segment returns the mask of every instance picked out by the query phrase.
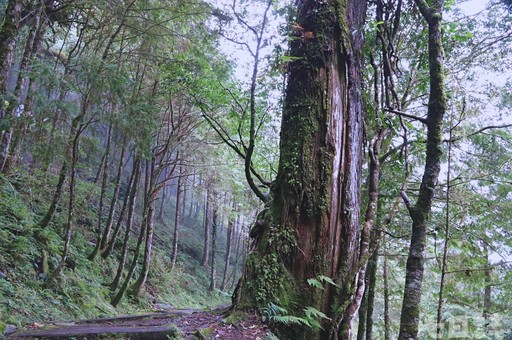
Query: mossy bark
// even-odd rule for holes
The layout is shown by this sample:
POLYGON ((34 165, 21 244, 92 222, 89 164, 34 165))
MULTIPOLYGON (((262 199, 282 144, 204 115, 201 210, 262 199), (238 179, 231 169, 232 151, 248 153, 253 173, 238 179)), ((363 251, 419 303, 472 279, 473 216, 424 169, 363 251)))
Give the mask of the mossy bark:
POLYGON ((6 109, 4 101, 7 100, 8 88, 8 83, 9 73, 16 44, 16 37, 18 33, 18 24, 21 8, 21 4, 16 0, 9 0, 6 7, 3 20, 0 24, 0 97, 0 118, 4 118, 5 110, 6 109))
POLYGON ((337 309, 347 304, 353 292, 359 242, 360 181, 362 137, 361 63, 362 39, 361 27, 365 13, 365 1, 325 1, 303 0, 297 2, 297 14, 290 45, 290 53, 294 60, 289 65, 289 75, 282 120, 279 170, 271 191, 272 199, 258 217, 250 235, 254 240, 251 254, 246 263, 246 270, 235 294, 235 304, 239 307, 264 307, 269 303, 274 303, 288 310, 290 314, 302 316, 304 308, 311 306, 331 317, 334 322, 323 324, 324 331, 305 331, 296 327, 286 330, 293 338, 324 338, 337 333, 337 309), (340 286, 339 290, 326 283, 323 290, 309 286, 306 281, 320 275, 330 277, 340 286))
POLYGON ((424 255, 426 239, 427 224, 440 170, 442 138, 442 123, 446 108, 446 96, 444 84, 444 61, 441 33, 441 25, 444 0, 435 0, 430 7, 424 0, 414 0, 428 24, 428 35, 430 90, 427 118, 425 122, 427 127, 426 158, 424 171, 417 200, 414 205, 405 197, 407 206, 412 220, 412 232, 406 268, 406 277, 401 316, 399 339, 417 339, 420 314, 420 307, 424 269, 424 255))

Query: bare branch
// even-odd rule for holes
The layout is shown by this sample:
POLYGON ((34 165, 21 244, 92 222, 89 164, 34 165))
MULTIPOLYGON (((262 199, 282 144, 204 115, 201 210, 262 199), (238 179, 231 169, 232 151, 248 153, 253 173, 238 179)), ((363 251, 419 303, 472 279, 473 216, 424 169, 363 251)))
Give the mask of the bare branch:
POLYGON ((504 129, 512 127, 512 124, 504 124, 502 125, 492 125, 484 127, 469 134, 465 136, 457 136, 450 139, 446 139, 442 141, 446 143, 451 142, 453 142, 451 143, 461 140, 461 139, 471 137, 481 133, 487 130, 496 129, 504 129))
POLYGON ((399 111, 393 109, 385 108, 384 107, 384 111, 396 114, 400 116, 412 119, 420 122, 424 124, 427 124, 427 119, 413 115, 409 114, 399 111))

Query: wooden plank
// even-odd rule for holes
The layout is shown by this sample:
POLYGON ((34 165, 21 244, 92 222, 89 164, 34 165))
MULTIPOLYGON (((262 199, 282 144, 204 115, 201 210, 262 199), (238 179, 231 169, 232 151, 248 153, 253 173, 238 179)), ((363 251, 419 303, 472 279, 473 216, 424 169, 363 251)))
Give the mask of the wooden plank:
POLYGON ((76 338, 79 339, 89 339, 93 338, 100 339, 109 336, 117 335, 122 336, 126 336, 132 339, 152 339, 157 340, 164 339, 168 339, 168 337, 176 336, 176 326, 172 324, 161 326, 144 326, 140 327, 118 326, 100 326, 96 325, 92 326, 79 326, 40 330, 36 330, 13 334, 5 339, 18 339, 34 338, 65 339, 76 338))

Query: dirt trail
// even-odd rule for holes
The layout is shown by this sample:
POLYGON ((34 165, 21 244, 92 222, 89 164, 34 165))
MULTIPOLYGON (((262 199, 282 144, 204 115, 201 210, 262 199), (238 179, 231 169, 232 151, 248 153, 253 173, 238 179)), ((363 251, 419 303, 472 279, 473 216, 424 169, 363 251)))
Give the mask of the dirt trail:
POLYGON ((164 311, 150 313, 146 314, 87 320, 81 320, 73 322, 48 324, 42 327, 34 325, 29 326, 26 330, 7 335, 5 339, 104 339, 221 339, 234 340, 265 339, 269 332, 268 326, 262 324, 259 317, 254 314, 248 314, 241 320, 231 323, 227 323, 221 309, 210 311, 187 309, 173 309, 164 311))

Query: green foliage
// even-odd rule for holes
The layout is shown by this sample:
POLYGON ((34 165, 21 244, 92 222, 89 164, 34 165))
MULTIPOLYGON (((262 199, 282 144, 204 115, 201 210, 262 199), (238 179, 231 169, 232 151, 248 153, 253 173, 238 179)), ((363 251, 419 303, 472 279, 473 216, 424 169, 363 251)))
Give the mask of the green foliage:
POLYGON ((304 311, 304 316, 300 317, 292 315, 288 315, 288 311, 285 309, 273 303, 269 303, 268 305, 260 310, 263 320, 268 322, 273 323, 285 325, 298 325, 307 327, 313 330, 321 329, 321 325, 319 321, 323 319, 330 320, 325 314, 310 306, 306 307, 303 311, 304 311))
POLYGON ((318 278, 313 278, 307 279, 307 282, 310 286, 321 289, 321 290, 325 290, 323 286, 323 283, 327 283, 335 287, 339 287, 332 279, 328 277, 323 275, 320 275, 316 277, 318 278))
MULTIPOLYGON (((0 270, 7 278, 0 278, 0 318, 3 323, 21 326, 29 322, 53 320, 66 320, 78 318, 89 318, 131 313, 137 310, 149 310, 154 300, 172 305, 178 308, 202 308, 225 304, 229 298, 224 294, 209 294, 206 288, 209 283, 208 272, 197 265, 198 260, 180 252, 177 266, 171 271, 169 267, 168 251, 159 245, 155 247, 152 269, 148 291, 137 301, 123 301, 116 310, 110 304, 110 293, 108 286, 117 267, 117 259, 113 257, 99 263, 88 261, 87 256, 91 249, 90 240, 94 238, 93 228, 85 224, 79 226, 79 232, 74 234, 71 250, 71 256, 74 262, 74 269, 67 268, 54 285, 44 288, 44 277, 38 275, 38 266, 43 252, 47 252, 51 271, 57 265, 62 251, 61 222, 53 223, 46 229, 38 229, 36 222, 40 217, 35 211, 41 213, 45 211, 40 205, 45 205, 48 197, 47 187, 40 172, 33 175, 25 174, 15 178, 0 178, 0 219, 2 223, 0 230, 0 270)), ((77 198, 80 207, 77 211, 77 221, 83 221, 97 214, 94 199, 100 194, 96 185, 79 180, 77 198)), ((200 252, 201 247, 198 230, 188 232, 196 238, 189 245, 196 252, 200 252)), ((157 225, 156 232, 161 235, 167 235, 163 225, 157 225)), ((61 215, 67 214, 65 209, 57 213, 56 221, 62 221, 61 215)), ((193 225, 201 226, 194 218, 193 225)), ((218 242, 226 242, 221 237, 218 242)))

